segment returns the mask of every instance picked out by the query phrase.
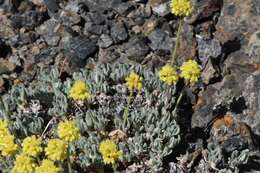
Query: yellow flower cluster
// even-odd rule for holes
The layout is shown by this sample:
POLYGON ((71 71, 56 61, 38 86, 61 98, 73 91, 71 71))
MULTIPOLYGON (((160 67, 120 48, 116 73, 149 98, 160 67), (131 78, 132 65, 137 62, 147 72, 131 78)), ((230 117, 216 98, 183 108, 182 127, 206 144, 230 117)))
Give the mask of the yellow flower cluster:
POLYGON ((135 72, 131 72, 130 74, 126 79, 126 84, 129 90, 131 91, 135 90, 133 89, 140 90, 142 87, 142 82, 143 78, 136 73, 135 72))
POLYGON ((33 136, 27 137, 23 140, 22 147, 23 147, 22 149, 23 153, 29 156, 31 156, 35 157, 39 155, 42 151, 41 143, 41 139, 39 138, 38 140, 37 138, 34 134, 33 136))
POLYGON ((32 173, 32 172, 36 166, 36 164, 33 159, 29 156, 27 156, 23 154, 16 156, 15 166, 12 169, 11 173, 32 173))
POLYGON ((85 82, 81 80, 77 80, 70 89, 69 92, 69 97, 70 97, 77 101, 83 101, 89 99, 91 96, 88 90, 88 88, 85 82))
POLYGON ((184 64, 180 67, 181 73, 181 78, 182 76, 185 80, 191 82, 189 83, 193 83, 197 82, 201 74, 201 70, 198 64, 195 60, 187 60, 189 61, 182 63, 184 64))
POLYGON ((62 173, 62 170, 60 168, 56 167, 53 161, 49 160, 45 160, 47 159, 43 160, 40 166, 35 168, 35 173, 62 173))
POLYGON ((4 156, 10 156, 14 155, 17 151, 18 149, 18 145, 14 143, 14 136, 9 134, 4 136, 0 139, 0 151, 3 153, 0 153, 4 156))
POLYGON ((80 130, 76 125, 74 121, 66 121, 59 123, 58 128, 58 133, 59 137, 65 141, 69 142, 73 142, 77 140, 79 140, 80 136, 80 130))
POLYGON ((14 143, 14 136, 10 134, 9 130, 8 129, 8 122, 4 120, 0 120, 0 151, 3 156, 11 156, 15 154, 18 149, 18 145, 14 143))
POLYGON ((67 143, 62 140, 58 139, 51 139, 48 143, 46 149, 45 147, 45 152, 48 158, 49 159, 54 161, 58 160, 56 161, 62 161, 66 159, 67 157, 67 153, 68 147, 67 143))
POLYGON ((191 14, 193 7, 192 9, 192 4, 190 0, 171 0, 171 5, 170 3, 171 9, 171 11, 174 15, 182 17, 187 16, 191 14))
POLYGON ((164 82, 169 85, 173 85, 176 84, 177 80, 178 82, 179 76, 175 68, 168 64, 166 64, 159 72, 159 76, 160 80, 164 82))
POLYGON ((104 163, 106 164, 110 164, 114 165, 118 159, 119 160, 122 156, 123 154, 121 150, 118 150, 118 148, 116 144, 111 140, 106 140, 102 142, 101 143, 99 147, 99 150, 102 155, 104 163))

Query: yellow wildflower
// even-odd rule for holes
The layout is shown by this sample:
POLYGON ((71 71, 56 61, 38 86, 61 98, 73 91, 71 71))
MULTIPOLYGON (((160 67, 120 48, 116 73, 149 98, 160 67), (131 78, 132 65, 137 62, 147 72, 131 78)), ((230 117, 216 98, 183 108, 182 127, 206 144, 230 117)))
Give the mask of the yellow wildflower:
POLYGON ((63 122, 60 122, 58 126, 58 134, 60 138, 68 142, 72 142, 77 141, 80 137, 80 130, 76 125, 74 121, 67 121, 63 122))
POLYGON ((135 72, 131 72, 130 74, 126 79, 126 83, 128 87, 128 89, 132 91, 133 90, 135 89, 140 90, 142 87, 142 82, 143 78, 136 73, 135 72))
POLYGON ((45 160, 47 159, 43 160, 40 166, 35 168, 35 173, 60 173, 62 172, 60 168, 56 167, 53 161, 49 160, 45 160))
POLYGON ((9 134, 8 126, 8 122, 5 120, 0 119, 0 137, 4 136, 9 134))
POLYGON ((118 148, 116 144, 111 140, 106 140, 102 142, 101 143, 99 147, 99 150, 102 155, 104 163, 106 164, 110 164, 114 165, 116 161, 120 159, 121 158, 123 154, 121 150, 118 150, 118 148))
POLYGON ((17 156, 16 159, 15 164, 11 172, 12 173, 32 173, 32 172, 36 166, 35 162, 34 161, 30 156, 27 156, 22 154, 22 155, 17 156))
POLYGON ((189 61, 182 63, 184 64, 180 67, 181 73, 181 77, 182 77, 187 81, 191 82, 192 83, 197 82, 200 76, 201 72, 201 70, 198 64, 195 60, 187 60, 189 61))
POLYGON ((78 81, 75 81, 74 85, 70 88, 69 93, 69 97, 73 98, 75 100, 79 101, 83 101, 89 99, 91 96, 88 90, 88 88, 85 82, 81 80, 76 80, 78 81))
POLYGON ((161 80, 169 85, 173 85, 176 84, 177 80, 178 82, 179 77, 175 68, 168 64, 166 64, 159 72, 159 76, 160 80, 161 80))
POLYGON ((37 138, 34 134, 33 136, 27 137, 24 139, 22 145, 23 149, 22 149, 24 154, 26 154, 30 156, 36 157, 38 155, 42 152, 41 141, 40 137, 38 140, 37 138))
POLYGON ((58 160, 61 161, 65 160, 67 156, 67 152, 68 146, 65 142, 59 139, 51 139, 48 143, 46 148, 45 150, 46 154, 49 159, 54 161, 58 160))
POLYGON ((14 143, 14 136, 9 134, 8 135, 2 136, 0 139, 0 150, 2 155, 5 156, 11 156, 15 154, 18 149, 18 145, 14 143))
POLYGON ((190 15, 192 11, 192 4, 190 0, 171 0, 171 5, 170 3, 171 9, 171 11, 174 15, 179 16, 181 17, 190 15))

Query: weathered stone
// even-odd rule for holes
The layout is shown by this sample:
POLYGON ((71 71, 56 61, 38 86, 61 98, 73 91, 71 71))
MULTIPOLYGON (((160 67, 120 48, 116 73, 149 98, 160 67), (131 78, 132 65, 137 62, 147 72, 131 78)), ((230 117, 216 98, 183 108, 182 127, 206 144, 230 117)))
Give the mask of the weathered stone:
POLYGON ((0 58, 0 75, 3 74, 8 74, 12 73, 16 66, 12 63, 7 60, 0 58))
POLYGON ((149 51, 149 48, 146 43, 148 41, 144 39, 146 38, 139 37, 135 37, 131 39, 130 38, 129 42, 124 45, 125 53, 128 58, 132 60, 140 63, 144 59, 145 55, 147 55, 149 51))
POLYGON ((148 20, 144 23, 142 27, 142 31, 145 35, 149 35, 152 31, 154 31, 158 24, 158 21, 156 20, 149 19, 151 20, 148 20))
POLYGON ((214 15, 216 13, 220 11, 221 10, 221 6, 222 4, 220 0, 196 0, 194 4, 193 5, 193 11, 191 16, 189 17, 187 17, 187 22, 191 24, 192 23, 198 22, 202 20, 206 19, 210 20, 214 15))
POLYGON ((99 48, 101 49, 99 49, 98 60, 99 63, 110 63, 114 62, 120 57, 120 53, 118 49, 114 46, 108 48, 106 49, 99 48))
POLYGON ((113 25, 113 27, 111 29, 111 37, 112 37, 114 42, 117 43, 119 43, 125 41, 128 37, 128 33, 126 28, 123 22, 119 22, 119 23, 113 25))
POLYGON ((178 55, 177 62, 180 62, 178 63, 182 64, 182 62, 195 57, 197 52, 196 47, 197 45, 196 40, 194 36, 194 30, 193 26, 186 24, 183 25, 183 30, 181 34, 179 48, 178 46, 177 55, 178 55))
POLYGON ((125 16, 129 14, 134 8, 134 7, 131 3, 127 2, 123 2, 121 3, 116 3, 115 6, 114 4, 112 8, 118 13, 123 16, 125 16))
POLYGON ((260 18, 260 10, 258 10, 260 2, 259 0, 246 0, 248 1, 240 0, 224 0, 223 8, 222 8, 220 17, 217 24, 216 28, 217 30, 215 34, 216 38, 222 42, 220 43, 224 43, 227 42, 236 38, 243 40, 242 47, 246 46, 250 36, 259 29, 260 23, 259 16, 260 18), (243 9, 242 11, 239 9, 243 9))
POLYGON ((204 84, 208 84, 213 81, 213 80, 218 78, 220 76, 217 71, 214 67, 213 62, 212 64, 212 59, 210 59, 206 62, 205 67, 202 72, 201 77, 204 84))
POLYGON ((107 48, 113 44, 113 40, 112 39, 109 35, 103 34, 100 36, 100 38, 98 42, 99 47, 103 48, 107 48))
POLYGON ((204 67, 209 58, 218 58, 222 53, 222 48, 218 40, 214 39, 206 39, 198 35, 197 35, 196 39, 197 41, 198 47, 197 45, 198 52, 198 56, 200 61, 201 61, 204 67))
POLYGON ((171 53, 172 50, 174 45, 174 41, 173 38, 170 37, 168 33, 165 32, 160 29, 156 29, 156 30, 151 33, 150 33, 148 37, 151 43, 149 45, 151 49, 160 55, 163 56, 171 53))
POLYGON ((89 39, 85 37, 79 36, 78 37, 74 37, 69 40, 69 44, 67 46, 68 51, 71 53, 74 58, 79 60, 80 61, 84 62, 87 58, 95 53, 97 49, 97 47, 95 43, 89 39))
POLYGON ((260 55, 260 30, 257 31, 251 35, 250 39, 249 40, 248 46, 247 50, 248 48, 248 53, 252 60, 252 62, 256 63, 260 63, 260 57, 259 59, 260 55))
POLYGON ((0 11, 0 20, 1 24, 0 31, 0 38, 2 38, 6 39, 14 37, 15 35, 14 29, 13 29, 11 20, 8 19, 6 15, 4 15, 4 13, 0 11))
POLYGON ((169 14, 170 14, 170 10, 169 3, 167 2, 160 4, 156 6, 152 7, 153 12, 158 15, 163 17, 169 14))

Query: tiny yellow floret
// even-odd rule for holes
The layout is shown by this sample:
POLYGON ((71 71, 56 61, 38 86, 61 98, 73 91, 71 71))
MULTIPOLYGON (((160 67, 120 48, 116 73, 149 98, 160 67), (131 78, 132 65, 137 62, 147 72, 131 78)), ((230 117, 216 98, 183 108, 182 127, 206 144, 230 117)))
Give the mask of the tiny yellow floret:
POLYGON ((160 80, 164 82, 169 85, 175 85, 179 78, 178 74, 175 68, 170 65, 171 64, 166 64, 159 72, 159 76, 160 80))
POLYGON ((60 122, 58 126, 58 134, 60 138, 68 142, 73 142, 79 140, 80 136, 80 129, 79 129, 74 121, 63 121, 65 122, 60 122))
POLYGON ((3 135, 4 136, 9 134, 8 126, 8 122, 5 120, 0 119, 0 139, 3 135))
POLYGON ((141 90, 142 86, 142 82, 143 78, 136 73, 135 72, 131 72, 130 74, 126 79, 126 84, 129 90, 133 91, 134 89, 139 90, 141 90))
POLYGON ((56 166, 53 161, 45 159, 46 160, 43 160, 40 166, 35 168, 35 173, 62 173, 61 169, 57 167, 56 166))
POLYGON ((33 136, 27 137, 23 140, 22 147, 23 147, 22 149, 23 153, 29 155, 27 156, 31 156, 35 157, 39 155, 42 151, 41 143, 42 143, 41 139, 36 137, 34 134, 33 136))
POLYGON ((192 10, 193 9, 192 4, 190 0, 171 0, 171 5, 170 3, 171 11, 172 13, 177 16, 183 17, 187 16, 191 14, 192 10))
POLYGON ((12 169, 11 173, 32 173, 32 172, 36 166, 36 163, 34 161, 30 156, 27 156, 23 154, 18 156, 17 155, 14 167, 12 169))
POLYGON ((83 101, 89 99, 91 96, 88 90, 88 88, 85 82, 81 80, 77 80, 70 89, 69 92, 69 97, 70 97, 77 101, 83 101))
POLYGON ((67 155, 67 151, 68 147, 67 143, 62 140, 58 139, 51 139, 48 143, 46 149, 45 147, 45 152, 48 158, 49 159, 54 161, 58 160, 56 161, 62 161, 66 159, 67 155))
POLYGON ((106 141, 102 141, 99 147, 99 151, 102 155, 103 160, 105 164, 110 164, 114 165, 116 162, 117 161, 122 157, 123 153, 122 151, 118 149, 117 145, 111 140, 104 140, 106 141))
POLYGON ((18 145, 14 143, 14 136, 9 134, 8 135, 2 136, 0 140, 0 150, 2 155, 5 156, 10 156, 14 155, 17 151, 18 149, 18 145))
POLYGON ((201 74, 201 70, 198 63, 194 60, 187 60, 189 61, 182 63, 184 64, 180 67, 181 73, 181 77, 182 77, 187 81, 191 83, 193 83, 197 82, 201 74))

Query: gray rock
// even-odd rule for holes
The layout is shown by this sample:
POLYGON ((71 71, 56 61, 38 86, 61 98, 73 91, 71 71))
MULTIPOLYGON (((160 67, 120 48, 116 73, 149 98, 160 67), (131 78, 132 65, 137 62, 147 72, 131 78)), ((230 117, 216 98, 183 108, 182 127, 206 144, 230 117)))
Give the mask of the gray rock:
POLYGON ((170 9, 169 4, 168 2, 164 2, 166 3, 159 4, 156 6, 152 7, 152 11, 156 14, 163 17, 169 14, 170 14, 170 9))
POLYGON ((222 53, 222 49, 220 44, 218 40, 214 39, 207 39, 202 37, 198 35, 197 34, 196 39, 198 44, 197 48, 198 50, 198 55, 199 59, 204 67, 205 63, 206 64, 209 58, 218 58, 222 53))
POLYGON ((104 25, 98 25, 91 23, 85 23, 85 27, 84 30, 85 28, 85 33, 87 33, 87 32, 92 34, 99 35, 100 35, 107 30, 106 26, 104 25))
POLYGON ((67 50, 71 53, 72 56, 80 61, 84 62, 88 57, 92 55, 97 51, 97 47, 95 43, 95 42, 86 37, 78 36, 70 39, 68 45, 65 46, 67 46, 67 50))
POLYGON ((54 0, 43 0, 45 5, 46 5, 48 9, 51 13, 55 13, 58 12, 59 8, 57 2, 54 0))
POLYGON ((157 53, 162 56, 169 54, 170 54, 174 46, 174 42, 173 38, 170 37, 168 33, 165 32, 160 29, 156 29, 156 30, 151 33, 150 33, 148 37, 151 43, 149 45, 151 49, 157 53))
POLYGON ((217 71, 214 67, 213 62, 212 64, 212 59, 209 59, 206 63, 202 73, 201 76, 203 83, 208 84, 214 79, 215 79, 219 77, 219 75, 217 71))
POLYGON ((113 4, 112 8, 118 13, 122 16, 127 16, 134 8, 134 6, 128 2, 122 2, 120 3, 115 3, 115 5, 113 4))
POLYGON ((113 27, 111 29, 111 36, 114 42, 115 43, 119 43, 125 41, 128 37, 128 33, 126 28, 123 22, 119 22, 119 23, 113 25, 113 27))
POLYGON ((130 59, 140 63, 141 62, 142 62, 144 58, 149 52, 149 48, 146 43, 148 41, 144 39, 146 38, 140 37, 135 37, 131 39, 130 38, 129 42, 124 45, 125 51, 126 56, 130 59))
POLYGON ((112 39, 109 35, 103 34, 102 34, 99 39, 98 42, 99 47, 103 48, 107 48, 111 46, 113 44, 113 40, 112 39))
POLYGON ((4 74, 8 74, 12 73, 16 66, 14 66, 16 65, 12 63, 5 59, 0 58, 0 75, 4 74))

